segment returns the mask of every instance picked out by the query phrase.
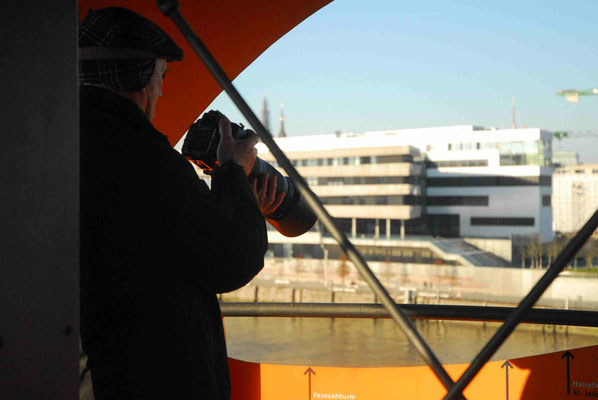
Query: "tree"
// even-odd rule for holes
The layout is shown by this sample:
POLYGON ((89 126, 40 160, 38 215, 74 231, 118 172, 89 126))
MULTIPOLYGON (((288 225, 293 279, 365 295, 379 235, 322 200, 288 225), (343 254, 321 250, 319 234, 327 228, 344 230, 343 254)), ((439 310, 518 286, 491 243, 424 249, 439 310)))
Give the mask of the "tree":
POLYGON ((526 240, 522 240, 520 245, 519 246, 519 251, 521 255, 521 267, 525 269, 526 259, 527 257, 530 253, 530 246, 528 241, 526 240))
POLYGON ((542 244, 538 236, 531 236, 529 244, 529 252, 531 257, 532 263, 531 268, 542 268, 542 263, 543 249, 542 244))
POLYGON ((561 246, 561 245, 558 238, 556 238, 549 242, 546 246, 546 252, 548 260, 547 260, 549 265, 555 260, 560 250, 561 246))
POLYGON ((588 272, 590 272, 592 265, 592 261, 594 257, 598 256, 598 240, 589 238, 583 249, 582 253, 584 258, 586 262, 586 267, 588 272))
POLYGON ((544 250, 543 245, 539 237, 534 238, 537 242, 537 250, 538 264, 538 268, 543 268, 543 260, 544 250))
POLYGON ((536 261, 537 261, 536 257, 538 249, 537 246, 537 242, 533 239, 535 238, 530 238, 528 246, 528 250, 530 257, 530 268, 536 268, 536 261))
POLYGON ((337 270, 337 274, 341 277, 343 285, 345 284, 345 280, 346 276, 350 273, 349 268, 347 264, 347 258, 343 253, 339 258, 341 262, 337 270))

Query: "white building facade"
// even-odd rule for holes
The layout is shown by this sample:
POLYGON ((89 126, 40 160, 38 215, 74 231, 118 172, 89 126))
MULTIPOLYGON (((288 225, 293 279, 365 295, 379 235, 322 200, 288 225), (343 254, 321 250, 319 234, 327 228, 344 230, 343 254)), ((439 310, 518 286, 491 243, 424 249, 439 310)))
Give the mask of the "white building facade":
MULTIPOLYGON (((412 233, 456 237, 509 238, 517 235, 526 236, 538 235, 543 242, 553 238, 551 197, 552 193, 551 180, 552 133, 535 128, 511 129, 485 129, 472 126, 409 129, 361 133, 279 138, 277 143, 293 162, 333 216, 340 219, 355 236, 392 236, 412 233)), ((261 144, 259 156, 270 162, 275 160, 261 144)))
POLYGON ((558 168, 554 171, 553 180, 553 191, 552 202, 554 210, 554 230, 563 233, 573 233, 578 231, 598 208, 598 164, 580 164, 566 167, 558 168))

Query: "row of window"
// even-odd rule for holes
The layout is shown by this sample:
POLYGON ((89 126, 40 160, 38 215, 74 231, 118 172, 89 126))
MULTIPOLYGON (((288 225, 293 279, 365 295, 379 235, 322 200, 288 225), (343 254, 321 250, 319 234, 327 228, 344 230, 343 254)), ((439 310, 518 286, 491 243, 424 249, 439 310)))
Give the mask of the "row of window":
MULTIPOLYGON (((478 177, 437 177, 425 178, 427 187, 475 187, 512 186, 543 186, 550 187, 552 184, 552 176, 529 176, 525 177, 505 176, 480 176, 478 177)), ((308 184, 313 186, 318 185, 323 186, 373 184, 418 184, 416 176, 354 176, 352 177, 306 177, 308 184)))
POLYGON ((333 186, 340 185, 378 184, 414 184, 417 179, 413 176, 386 176, 366 177, 362 176, 360 177, 307 177, 306 179, 309 185, 329 185, 333 186))
MULTIPOLYGON (((421 196, 411 195, 390 195, 388 196, 329 196, 321 197, 322 203, 326 205, 422 205, 422 200, 421 196)), ((427 196, 426 201, 427 205, 432 206, 489 206, 489 196, 427 196)))
MULTIPOLYGON (((321 158, 299 159, 290 160, 294 167, 329 166, 358 165, 377 164, 400 163, 413 163, 413 155, 409 154, 405 154, 403 155, 389 155, 367 156, 336 157, 332 158, 321 158)), ((271 162, 272 166, 277 166, 277 162, 271 162)))
POLYGON ((499 149, 503 152, 510 152, 519 153, 524 152, 529 153, 538 152, 538 150, 552 150, 552 143, 548 140, 537 140, 533 141, 523 141, 501 142, 476 142, 454 143, 434 145, 433 144, 427 145, 426 150, 431 151, 447 150, 451 151, 472 150, 499 149))
POLYGON ((474 143, 448 143, 447 150, 476 150, 491 149, 496 149, 500 145, 496 142, 476 142, 474 143))
POLYGON ((427 205, 432 206, 489 206, 489 196, 428 196, 426 199, 427 205))
MULTIPOLYGON (((422 205, 422 197, 415 195, 390 195, 388 196, 324 196, 320 198, 323 204, 328 205, 422 205)), ((426 204, 429 206, 489 206, 489 196, 426 196, 426 204)), ((551 206, 551 195, 542 195, 542 206, 551 206)))
POLYGON ((535 220, 533 217, 471 217, 470 224, 471 222, 471 226, 534 226, 535 220))
MULTIPOLYGON (((587 169, 575 169, 574 172, 576 174, 598 174, 598 169, 591 169, 593 170, 587 169)), ((571 170, 567 169, 556 169, 553 174, 565 174, 570 175, 572 174, 571 170)))
MULTIPOLYGON (((400 220, 391 220, 391 230, 392 234, 398 234, 403 223, 407 234, 430 234, 451 237, 457 237, 459 234, 459 215, 436 215, 423 215, 419 218, 414 219, 401 222, 400 220)), ((534 226, 536 220, 532 217, 471 217, 471 226, 534 226)), ((368 219, 358 219, 356 221, 356 234, 362 234, 371 235, 375 233, 377 224, 379 233, 383 237, 386 233, 386 224, 385 220, 368 219)), ((336 220, 343 231, 349 234, 352 232, 352 219, 348 218, 337 218, 336 220)), ((323 228, 324 233, 327 233, 327 229, 323 228)))
POLYGON ((531 176, 525 177, 503 176, 480 176, 478 177, 441 177, 427 178, 426 181, 428 187, 462 187, 485 186, 552 186, 552 180, 551 176, 531 176))
POLYGON ((426 167, 429 168, 454 167, 488 167, 488 160, 443 160, 441 161, 426 161, 426 167))
POLYGON ((500 166, 505 166, 535 165, 547 167, 551 167, 552 163, 551 159, 545 157, 541 154, 500 154, 500 166))
POLYGON ((355 196, 351 197, 345 196, 334 196, 320 197, 320 199, 324 205, 421 205, 421 197, 414 195, 391 195, 389 196, 355 196))
MULTIPOLYGON (((421 217, 407 220, 390 219, 390 235, 399 235, 403 226, 406 235, 437 235, 447 237, 458 237, 460 229, 459 219, 459 215, 435 214, 437 215, 422 215, 421 217)), ((369 219, 355 218, 355 231, 358 236, 373 237, 377 230, 380 237, 384 237, 387 233, 386 229, 388 220, 382 219, 369 219)), ((350 218, 334 218, 342 231, 350 235, 353 230, 353 220, 350 218)), ((318 223, 324 234, 329 234, 326 228, 318 223)))

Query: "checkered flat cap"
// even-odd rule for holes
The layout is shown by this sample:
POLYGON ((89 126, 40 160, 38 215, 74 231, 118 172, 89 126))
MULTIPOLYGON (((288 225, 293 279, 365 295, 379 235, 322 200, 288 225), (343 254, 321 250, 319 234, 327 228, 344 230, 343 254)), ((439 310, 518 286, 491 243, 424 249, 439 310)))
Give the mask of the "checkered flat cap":
POLYGON ((180 61, 183 57, 183 52, 167 34, 154 23, 138 14, 126 9, 118 7, 107 7, 96 11, 90 10, 88 14, 81 22, 79 29, 79 41, 80 77, 80 83, 101 84, 120 91, 133 91, 143 89, 149 82, 154 70, 156 58, 163 58, 169 61, 180 61))

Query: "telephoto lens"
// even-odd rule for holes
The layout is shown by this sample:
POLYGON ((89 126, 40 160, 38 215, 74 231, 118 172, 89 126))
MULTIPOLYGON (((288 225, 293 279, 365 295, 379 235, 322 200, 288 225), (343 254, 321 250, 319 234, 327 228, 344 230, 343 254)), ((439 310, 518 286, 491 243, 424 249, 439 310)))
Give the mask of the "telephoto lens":
MULTIPOLYGON (((270 224, 282 234, 288 237, 296 237, 310 230, 318 219, 291 180, 283 175, 267 162, 257 157, 253 168, 248 177, 251 182, 255 178, 260 186, 260 176, 267 174, 276 176, 277 185, 276 194, 285 193, 283 201, 278 208, 271 213, 263 215, 270 224)), ((218 166, 217 156, 217 148, 220 140, 219 121, 223 114, 213 110, 206 113, 190 127, 183 143, 182 154, 197 165, 208 174, 218 166)), ((245 136, 249 135, 251 131, 245 130, 242 124, 231 123, 232 134, 234 138, 241 139, 245 136)))

